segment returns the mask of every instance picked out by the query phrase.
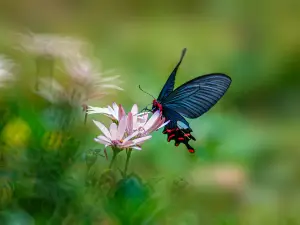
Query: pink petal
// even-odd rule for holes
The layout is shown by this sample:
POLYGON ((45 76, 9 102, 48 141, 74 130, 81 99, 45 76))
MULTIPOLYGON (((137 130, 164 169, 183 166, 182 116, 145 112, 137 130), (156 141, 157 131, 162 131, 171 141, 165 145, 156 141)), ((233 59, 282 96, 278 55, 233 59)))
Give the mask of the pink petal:
POLYGON ((147 130, 146 131, 147 134, 149 134, 154 131, 158 129, 157 128, 161 126, 163 123, 165 119, 166 118, 161 119, 159 116, 157 119, 151 127, 147 130))
POLYGON ((131 141, 129 140, 125 142, 123 142, 122 147, 125 148, 136 145, 131 141))
POLYGON ((131 112, 133 116, 133 129, 136 129, 137 125, 138 113, 138 106, 135 104, 134 104, 131 110, 131 112))
POLYGON ((94 139, 95 141, 100 143, 103 144, 107 145, 111 145, 111 141, 106 137, 101 135, 102 136, 98 136, 98 137, 94 139))
POLYGON ((118 118, 119 122, 120 121, 122 117, 126 115, 124 108, 123 109, 122 105, 119 105, 118 118))
POLYGON ((111 140, 111 136, 110 133, 106 127, 101 123, 97 121, 93 120, 93 121, 95 124, 102 132, 107 138, 111 140))
POLYGON ((134 146, 130 148, 133 148, 131 149, 142 150, 142 148, 137 146, 134 146))
POLYGON ((123 142, 124 144, 132 138, 138 135, 139 133, 139 131, 136 131, 134 132, 123 140, 123 142))
POLYGON ((157 120, 160 115, 159 111, 156 111, 147 122, 144 127, 144 129, 147 131, 152 125, 153 127, 153 125, 157 120))
POLYGON ((117 131, 117 125, 114 123, 113 122, 110 126, 110 128, 111 140, 116 140, 117 133, 118 129, 117 131))
POLYGON ((143 137, 133 140, 134 145, 135 144, 139 144, 142 143, 147 140, 151 138, 153 136, 150 135, 148 136, 143 137))
POLYGON ((133 131, 133 116, 131 112, 129 114, 128 112, 127 122, 127 126, 128 134, 131 134, 133 131))
POLYGON ((141 123, 138 125, 143 126, 144 126, 147 121, 148 117, 148 114, 150 113, 146 113, 144 114, 139 117, 138 118, 138 123, 141 123))
POLYGON ((123 116, 119 122, 118 131, 117 130, 117 135, 116 139, 119 140, 121 140, 123 138, 126 128, 127 123, 127 119, 126 116, 123 116))
POLYGON ((169 119, 168 121, 164 123, 155 130, 158 130, 163 127, 167 125, 170 121, 169 119))
POLYGON ((133 115, 137 115, 138 111, 138 107, 137 104, 134 104, 131 110, 131 112, 133 115))

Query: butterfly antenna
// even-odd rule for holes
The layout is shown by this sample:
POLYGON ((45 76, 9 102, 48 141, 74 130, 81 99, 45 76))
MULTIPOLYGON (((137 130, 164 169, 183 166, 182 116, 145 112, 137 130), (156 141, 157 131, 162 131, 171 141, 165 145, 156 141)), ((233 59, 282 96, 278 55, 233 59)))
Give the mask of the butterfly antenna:
POLYGON ((155 97, 142 89, 140 85, 139 84, 139 89, 143 92, 147 94, 153 98, 154 100, 155 98, 155 97))

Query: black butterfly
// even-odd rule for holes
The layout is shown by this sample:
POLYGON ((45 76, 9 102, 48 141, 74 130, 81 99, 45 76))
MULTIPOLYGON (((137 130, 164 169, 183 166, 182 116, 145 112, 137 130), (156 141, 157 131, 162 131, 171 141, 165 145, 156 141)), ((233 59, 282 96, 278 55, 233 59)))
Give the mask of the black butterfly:
POLYGON ((191 153, 195 152, 194 148, 189 145, 189 140, 196 140, 191 134, 192 130, 184 117, 193 119, 199 117, 213 107, 225 93, 231 84, 231 78, 225 74, 217 73, 210 74, 197 77, 185 83, 174 90, 175 79, 176 73, 187 50, 183 49, 180 60, 179 61, 166 82, 157 99, 154 99, 152 105, 152 112, 159 110, 166 119, 171 121, 165 126, 163 133, 168 135, 168 142, 175 139, 175 146, 177 146, 183 142, 191 153))

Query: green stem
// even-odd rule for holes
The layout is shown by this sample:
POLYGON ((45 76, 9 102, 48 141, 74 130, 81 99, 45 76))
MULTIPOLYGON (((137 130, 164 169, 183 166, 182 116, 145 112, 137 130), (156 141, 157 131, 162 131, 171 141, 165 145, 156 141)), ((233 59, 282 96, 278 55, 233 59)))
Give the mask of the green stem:
POLYGON ((85 113, 84 124, 86 125, 88 114, 86 109, 85 113))
POLYGON ((132 149, 129 149, 127 153, 126 164, 125 163, 124 176, 126 177, 127 172, 130 158, 131 156, 132 149))
POLYGON ((113 156, 109 166, 109 169, 111 169, 114 162, 116 158, 117 154, 116 150, 113 149, 113 156))

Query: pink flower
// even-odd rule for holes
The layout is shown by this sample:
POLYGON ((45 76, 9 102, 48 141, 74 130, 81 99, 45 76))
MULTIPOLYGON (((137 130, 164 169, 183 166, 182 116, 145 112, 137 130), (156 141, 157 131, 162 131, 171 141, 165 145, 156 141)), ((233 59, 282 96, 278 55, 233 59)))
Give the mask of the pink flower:
POLYGON ((119 122, 119 124, 113 123, 111 124, 109 129, 106 128, 103 124, 99 122, 94 120, 95 125, 100 129, 103 134, 94 139, 97 142, 105 145, 105 147, 111 146, 113 148, 117 148, 121 150, 130 148, 132 149, 141 150, 141 146, 144 142, 152 137, 152 136, 148 135, 146 136, 140 137, 138 130, 134 132, 129 135, 126 131, 127 125, 127 117, 123 116, 119 122))
MULTIPOLYGON (((140 136, 146 136, 155 131, 165 126, 169 121, 165 122, 165 118, 163 118, 161 112, 157 111, 151 116, 149 120, 148 119, 148 113, 138 113, 138 107, 135 103, 131 110, 128 114, 127 119, 127 127, 126 131, 130 134, 134 133, 134 132, 138 131, 140 136)), ((122 117, 126 115, 124 108, 120 105, 119 106, 115 103, 113 103, 112 107, 108 106, 107 108, 94 107, 90 106, 88 108, 88 114, 93 114, 98 113, 103 114, 109 117, 114 121, 119 122, 122 117)))
POLYGON ((169 123, 169 121, 165 122, 165 119, 159 111, 157 111, 149 118, 151 119, 147 120, 148 116, 148 114, 143 115, 139 116, 133 116, 132 112, 128 113, 127 125, 128 133, 132 133, 136 131, 138 131, 139 132, 141 136, 145 136, 163 127, 167 124, 169 123))

